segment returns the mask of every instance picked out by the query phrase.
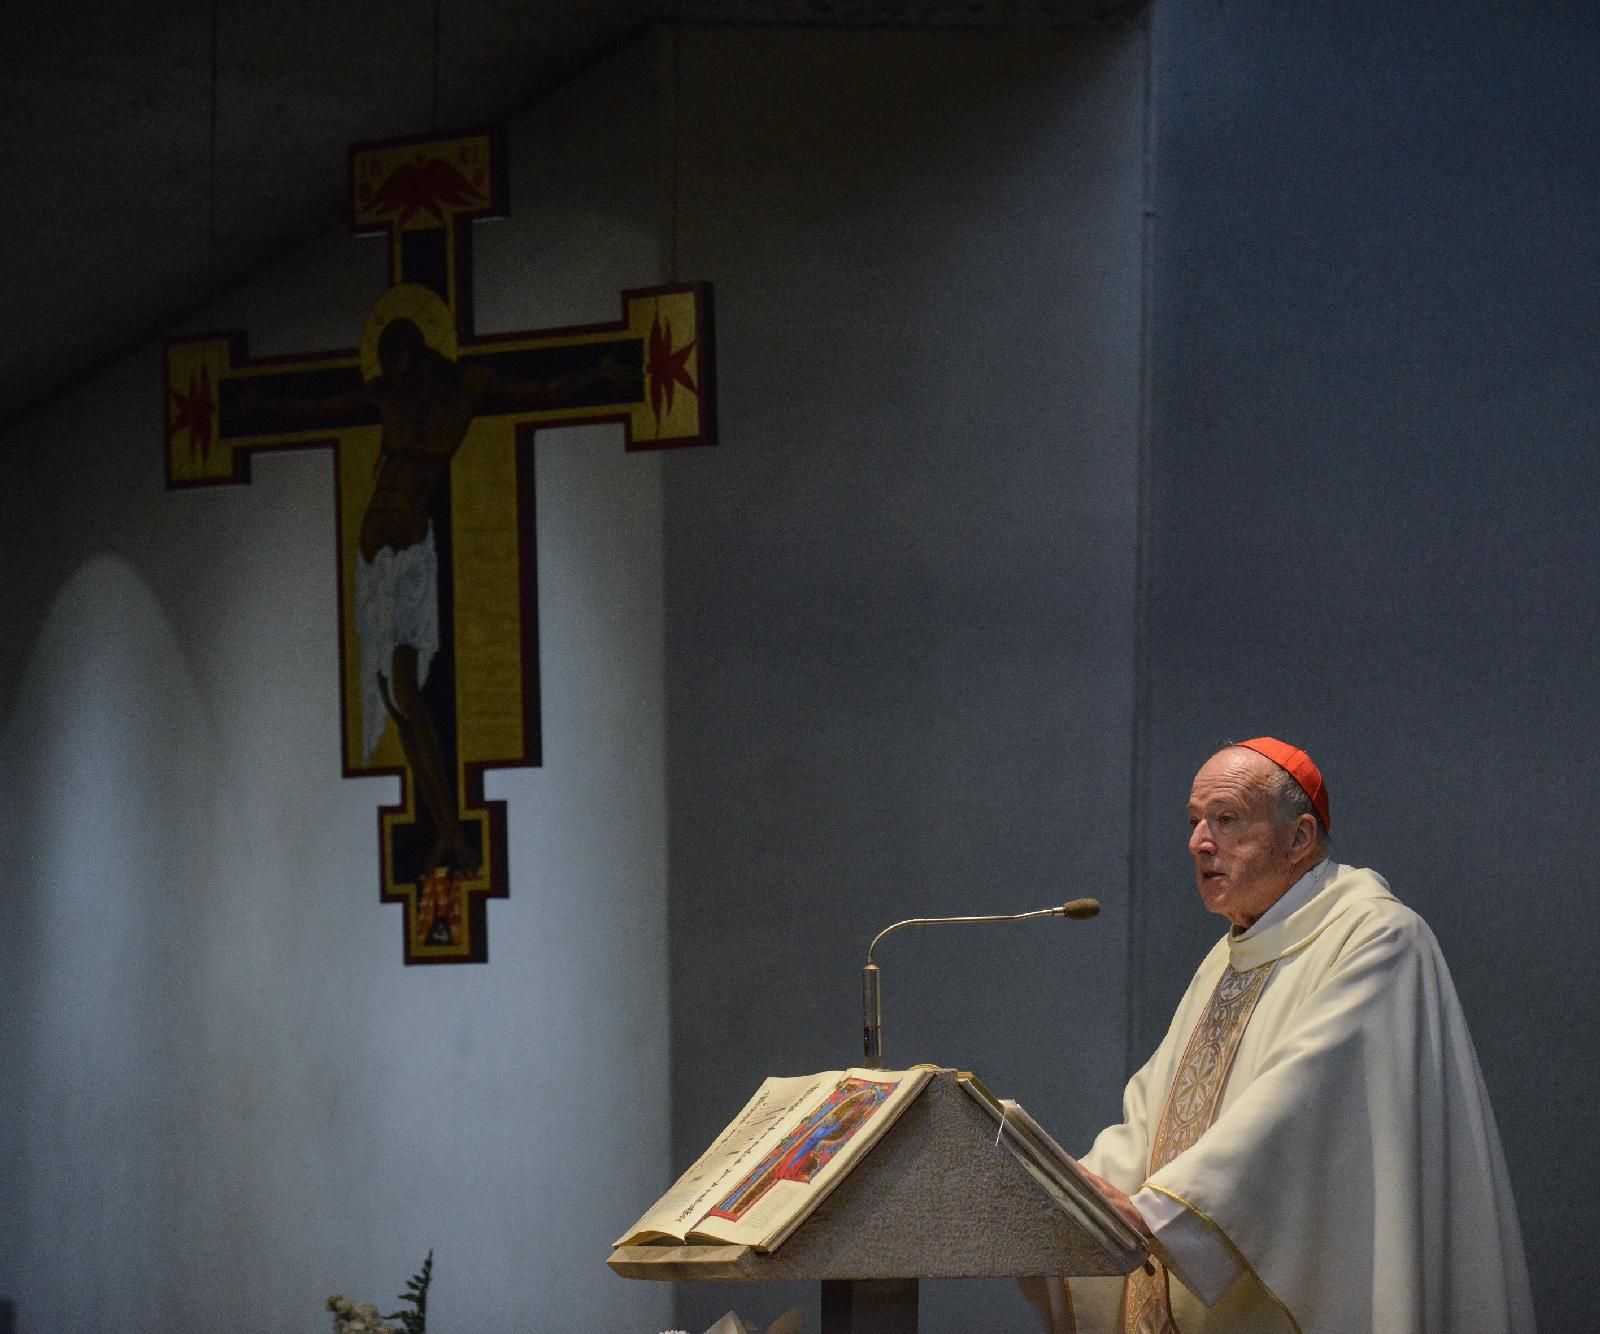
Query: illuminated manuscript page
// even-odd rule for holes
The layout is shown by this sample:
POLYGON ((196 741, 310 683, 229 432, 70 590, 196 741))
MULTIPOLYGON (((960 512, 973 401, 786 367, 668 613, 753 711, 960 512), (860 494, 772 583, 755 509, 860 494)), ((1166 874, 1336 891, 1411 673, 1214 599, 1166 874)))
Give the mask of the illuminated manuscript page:
POLYGON ((792 1078, 769 1078, 707 1150, 616 1245, 628 1245, 663 1239, 707 1241, 772 1249, 797 1226, 875 1142, 932 1075, 931 1067, 908 1071, 853 1069, 792 1078))

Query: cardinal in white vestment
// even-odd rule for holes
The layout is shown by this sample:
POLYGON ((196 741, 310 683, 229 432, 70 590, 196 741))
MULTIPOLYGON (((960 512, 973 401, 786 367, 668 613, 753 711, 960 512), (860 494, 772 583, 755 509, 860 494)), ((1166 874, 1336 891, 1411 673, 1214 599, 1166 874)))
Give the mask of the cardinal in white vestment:
POLYGON ((1122 1122, 1102 1132, 1081 1162, 1124 1216, 1149 1240, 1154 1263, 1128 1280, 1094 1279, 1027 1285, 1052 1329, 1151 1333, 1494 1334, 1535 1328, 1521 1237, 1497 1131, 1469 1033, 1445 962, 1430 930, 1373 871, 1335 864, 1330 858, 1328 793, 1320 771, 1303 751, 1267 737, 1219 750, 1198 772, 1189 801, 1190 849, 1203 902, 1233 925, 1196 972, 1160 1047, 1126 1087, 1122 1122))

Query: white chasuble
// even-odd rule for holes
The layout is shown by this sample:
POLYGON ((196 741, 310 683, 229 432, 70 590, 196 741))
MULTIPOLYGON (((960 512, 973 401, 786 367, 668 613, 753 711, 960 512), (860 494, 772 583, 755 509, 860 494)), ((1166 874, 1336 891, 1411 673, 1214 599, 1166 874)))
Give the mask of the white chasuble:
MULTIPOLYGON (((1371 871, 1329 864, 1321 890, 1281 920, 1219 942, 1198 969, 1159 1049, 1124 1091, 1124 1122, 1103 1132, 1082 1162, 1131 1195, 1144 1185, 1187 1208, 1239 1259, 1243 1275, 1208 1309, 1175 1279, 1170 1286, 1171 1311, 1180 1334, 1256 1334, 1296 1330, 1319 1334, 1493 1334, 1533 1330, 1532 1308, 1518 1223, 1496 1128, 1467 1027, 1438 944, 1424 922, 1395 899, 1383 879, 1371 871), (1220 986, 1235 974, 1266 979, 1236 1045, 1210 1124, 1176 1153, 1151 1155, 1177 1074, 1185 1074, 1176 1104, 1187 1107, 1194 1070, 1182 1061, 1220 986)), ((1123 1280, 1074 1280, 1069 1287, 1078 1330, 1110 1333, 1121 1328, 1123 1280)))

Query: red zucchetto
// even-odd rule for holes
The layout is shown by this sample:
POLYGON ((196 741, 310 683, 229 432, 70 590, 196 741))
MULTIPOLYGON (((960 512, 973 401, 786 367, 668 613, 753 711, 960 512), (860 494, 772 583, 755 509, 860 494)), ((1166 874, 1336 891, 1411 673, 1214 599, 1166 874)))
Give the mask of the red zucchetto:
POLYGON ((1288 772, 1305 792, 1319 815, 1325 829, 1331 830, 1327 787, 1320 770, 1305 751, 1270 737, 1259 737, 1235 744, 1260 754, 1288 772))

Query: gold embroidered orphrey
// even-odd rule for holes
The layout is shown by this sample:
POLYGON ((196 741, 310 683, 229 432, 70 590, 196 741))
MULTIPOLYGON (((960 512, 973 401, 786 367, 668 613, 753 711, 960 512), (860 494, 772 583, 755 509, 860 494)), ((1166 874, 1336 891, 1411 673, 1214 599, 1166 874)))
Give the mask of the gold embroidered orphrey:
MULTIPOLYGON (((1204 1012, 1191 1035, 1175 1075, 1154 1141, 1147 1175, 1153 1175, 1196 1142, 1216 1119, 1229 1075, 1245 1031, 1276 960, 1242 973, 1226 966, 1204 1012)), ((1123 1305, 1123 1334, 1179 1334, 1171 1311, 1168 1272, 1159 1260, 1152 1258, 1148 1269, 1135 1270, 1126 1281, 1123 1305)))
POLYGON ((472 224, 508 212, 504 135, 499 132, 357 144, 349 150, 350 215, 353 234, 383 236, 388 248, 388 283, 349 351, 250 357, 244 333, 206 334, 167 342, 163 386, 167 486, 174 489, 249 483, 251 458, 266 451, 326 449, 334 456, 343 770, 346 777, 398 776, 399 803, 377 811, 379 899, 399 904, 406 964, 486 962, 486 900, 508 895, 505 803, 484 798, 486 771, 542 764, 534 478, 534 434, 543 427, 620 423, 628 452, 714 443, 714 404, 709 285, 627 290, 616 322, 514 333, 478 334, 473 327, 472 224))

